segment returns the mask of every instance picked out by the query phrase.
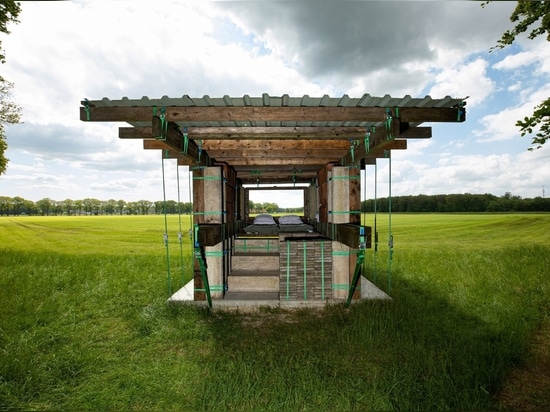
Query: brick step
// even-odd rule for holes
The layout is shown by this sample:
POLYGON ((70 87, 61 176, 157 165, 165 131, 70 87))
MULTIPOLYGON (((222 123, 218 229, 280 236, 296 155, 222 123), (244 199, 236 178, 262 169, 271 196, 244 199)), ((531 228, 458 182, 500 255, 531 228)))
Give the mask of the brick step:
POLYGON ((234 292, 228 291, 225 296, 223 300, 242 301, 279 301, 279 293, 277 292, 234 292))
POLYGON ((279 252, 279 243, 280 243, 278 238, 236 238, 234 242, 233 248, 235 253, 264 253, 279 252))
POLYGON ((268 292, 279 293, 279 270, 264 270, 260 271, 256 270, 252 271, 248 270, 232 270, 228 278, 228 288, 229 292, 268 292))
POLYGON ((279 254, 277 253, 266 254, 266 253, 259 254, 253 253, 255 254, 235 254, 232 256, 231 265, 232 271, 265 271, 263 270, 272 271, 279 271, 279 254))

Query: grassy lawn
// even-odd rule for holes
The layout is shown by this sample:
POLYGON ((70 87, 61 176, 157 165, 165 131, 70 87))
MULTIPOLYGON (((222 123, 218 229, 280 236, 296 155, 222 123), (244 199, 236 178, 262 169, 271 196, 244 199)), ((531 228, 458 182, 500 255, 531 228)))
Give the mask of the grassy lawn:
MULTIPOLYGON (((548 364, 550 281, 550 214, 393 214, 392 219, 394 242, 390 290, 388 286, 387 216, 377 216, 380 245, 374 273, 374 252, 368 250, 366 275, 393 296, 393 302, 361 302, 348 309, 339 305, 320 310, 279 311, 267 309, 254 314, 213 312, 196 307, 167 305, 167 274, 163 217, 0 217, 0 409, 47 410, 313 410, 491 410, 507 407, 549 409, 548 364), (532 366, 539 367, 533 379, 532 366)), ((184 217, 182 259, 177 239, 178 217, 169 217, 170 286, 175 290, 192 276, 188 217, 184 217)), ((367 224, 373 224, 373 216, 366 216, 367 224)))

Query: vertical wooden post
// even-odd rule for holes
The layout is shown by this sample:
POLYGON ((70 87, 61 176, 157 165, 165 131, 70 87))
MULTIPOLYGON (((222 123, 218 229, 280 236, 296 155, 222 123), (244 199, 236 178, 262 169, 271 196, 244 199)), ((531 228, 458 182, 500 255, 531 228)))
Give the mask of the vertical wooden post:
MULTIPOLYGON (((194 212, 194 224, 224 224, 223 179, 222 168, 217 166, 196 169, 193 178, 194 212)), ((221 238, 219 243, 213 246, 204 247, 205 259, 206 263, 208 280, 211 288, 211 295, 213 299, 223 297, 224 274, 223 241, 221 238)), ((200 272, 200 267, 196 261, 194 277, 195 290, 204 288, 200 272)), ((206 296, 204 292, 200 291, 195 291, 194 300, 205 300, 206 296)))
MULTIPOLYGON (((329 212, 329 220, 334 224, 349 223, 351 214, 347 213, 350 209, 350 184, 349 173, 350 169, 347 167, 338 167, 334 166, 330 175, 329 184, 330 201, 331 209, 329 212)), ((333 241, 332 247, 333 253, 333 297, 337 299, 345 299, 348 293, 350 280, 350 264, 349 266, 350 251, 349 247, 337 241, 333 241)))

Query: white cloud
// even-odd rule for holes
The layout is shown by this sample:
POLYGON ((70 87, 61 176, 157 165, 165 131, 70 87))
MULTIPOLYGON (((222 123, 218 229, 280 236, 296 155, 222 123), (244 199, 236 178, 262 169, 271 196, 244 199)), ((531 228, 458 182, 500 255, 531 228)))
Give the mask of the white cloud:
POLYGON ((474 107, 483 101, 492 93, 495 88, 495 84, 487 75, 486 71, 488 63, 483 59, 479 58, 471 62, 453 68, 445 69, 438 74, 435 79, 435 85, 431 87, 429 94, 432 96, 442 96, 447 95, 464 98, 468 95, 468 107, 474 107))
MULTIPOLYGON (((469 121, 446 130, 434 125, 433 139, 410 141, 408 150, 393 152, 394 188, 400 194, 463 192, 466 188, 501 193, 506 188, 501 176, 506 166, 518 170, 517 162, 534 162, 540 168, 544 161, 524 153, 529 139, 519 140, 515 120, 531 113, 534 106, 550 94, 546 77, 550 70, 548 41, 519 41, 517 47, 490 55, 486 53, 510 24, 508 18, 515 5, 511 2, 493 2, 483 10, 477 2, 390 2, 311 1, 279 2, 135 1, 74 0, 70 2, 22 2, 21 23, 10 28, 12 33, 1 41, 8 59, 2 76, 15 83, 15 98, 22 107, 24 124, 8 127, 8 173, 0 178, 0 193, 37 200, 46 196, 54 199, 91 197, 158 200, 162 198, 161 158, 158 152, 143 150, 141 141, 118 140, 118 124, 80 122, 78 111, 81 98, 110 99, 191 95, 232 96, 271 94, 318 95, 420 95, 464 97, 468 95, 469 121), (500 174, 480 170, 489 162, 500 174), (496 55, 502 60, 489 67, 496 55), (502 79, 494 77, 494 71, 505 75, 502 79), (497 141, 506 141, 506 146, 492 144, 497 141)), ((170 199, 177 195, 174 162, 167 162, 166 179, 170 199)), ((185 175, 180 183, 187 196, 189 186, 185 175)), ((381 161, 380 178, 382 182, 388 165, 381 161)), ((533 189, 517 185, 520 196, 533 189)), ((534 186, 535 177, 520 171, 534 186)))
MULTIPOLYGON (((520 139, 520 129, 516 125, 517 120, 533 114, 534 108, 550 95, 550 84, 544 88, 531 93, 527 93, 525 97, 521 92, 520 96, 527 98, 522 104, 516 107, 509 107, 495 114, 489 114, 484 116, 479 120, 483 127, 473 131, 473 135, 477 138, 477 142, 484 143, 513 140, 511 139, 520 139)), ((531 143, 527 135, 523 140, 526 147, 531 143)))

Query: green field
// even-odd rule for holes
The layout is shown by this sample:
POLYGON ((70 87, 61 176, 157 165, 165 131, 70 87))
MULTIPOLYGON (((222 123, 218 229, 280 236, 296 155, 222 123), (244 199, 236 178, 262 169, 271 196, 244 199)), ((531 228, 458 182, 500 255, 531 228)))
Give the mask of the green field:
MULTIPOLYGON (((0 217, 0 409, 49 410, 312 410, 493 410, 509 406, 500 394, 503 388, 510 390, 508 375, 533 361, 536 345, 550 326, 550 214, 394 214, 391 221, 394 244, 390 286, 388 271, 388 215, 377 215, 380 244, 375 274, 373 250, 366 252, 366 275, 391 294, 393 302, 371 301, 354 304, 348 309, 338 304, 322 310, 283 311, 266 309, 254 314, 211 312, 204 308, 168 305, 166 250, 163 241, 164 217, 0 217)), ((170 288, 175 290, 191 277, 189 216, 183 217, 183 255, 177 242, 178 216, 169 217, 170 288)), ((550 409, 550 396, 537 375, 516 392, 524 403, 538 410, 550 409)), ((548 370, 548 350, 534 361, 548 370)), ((366 216, 366 223, 373 224, 373 216, 366 216)))

